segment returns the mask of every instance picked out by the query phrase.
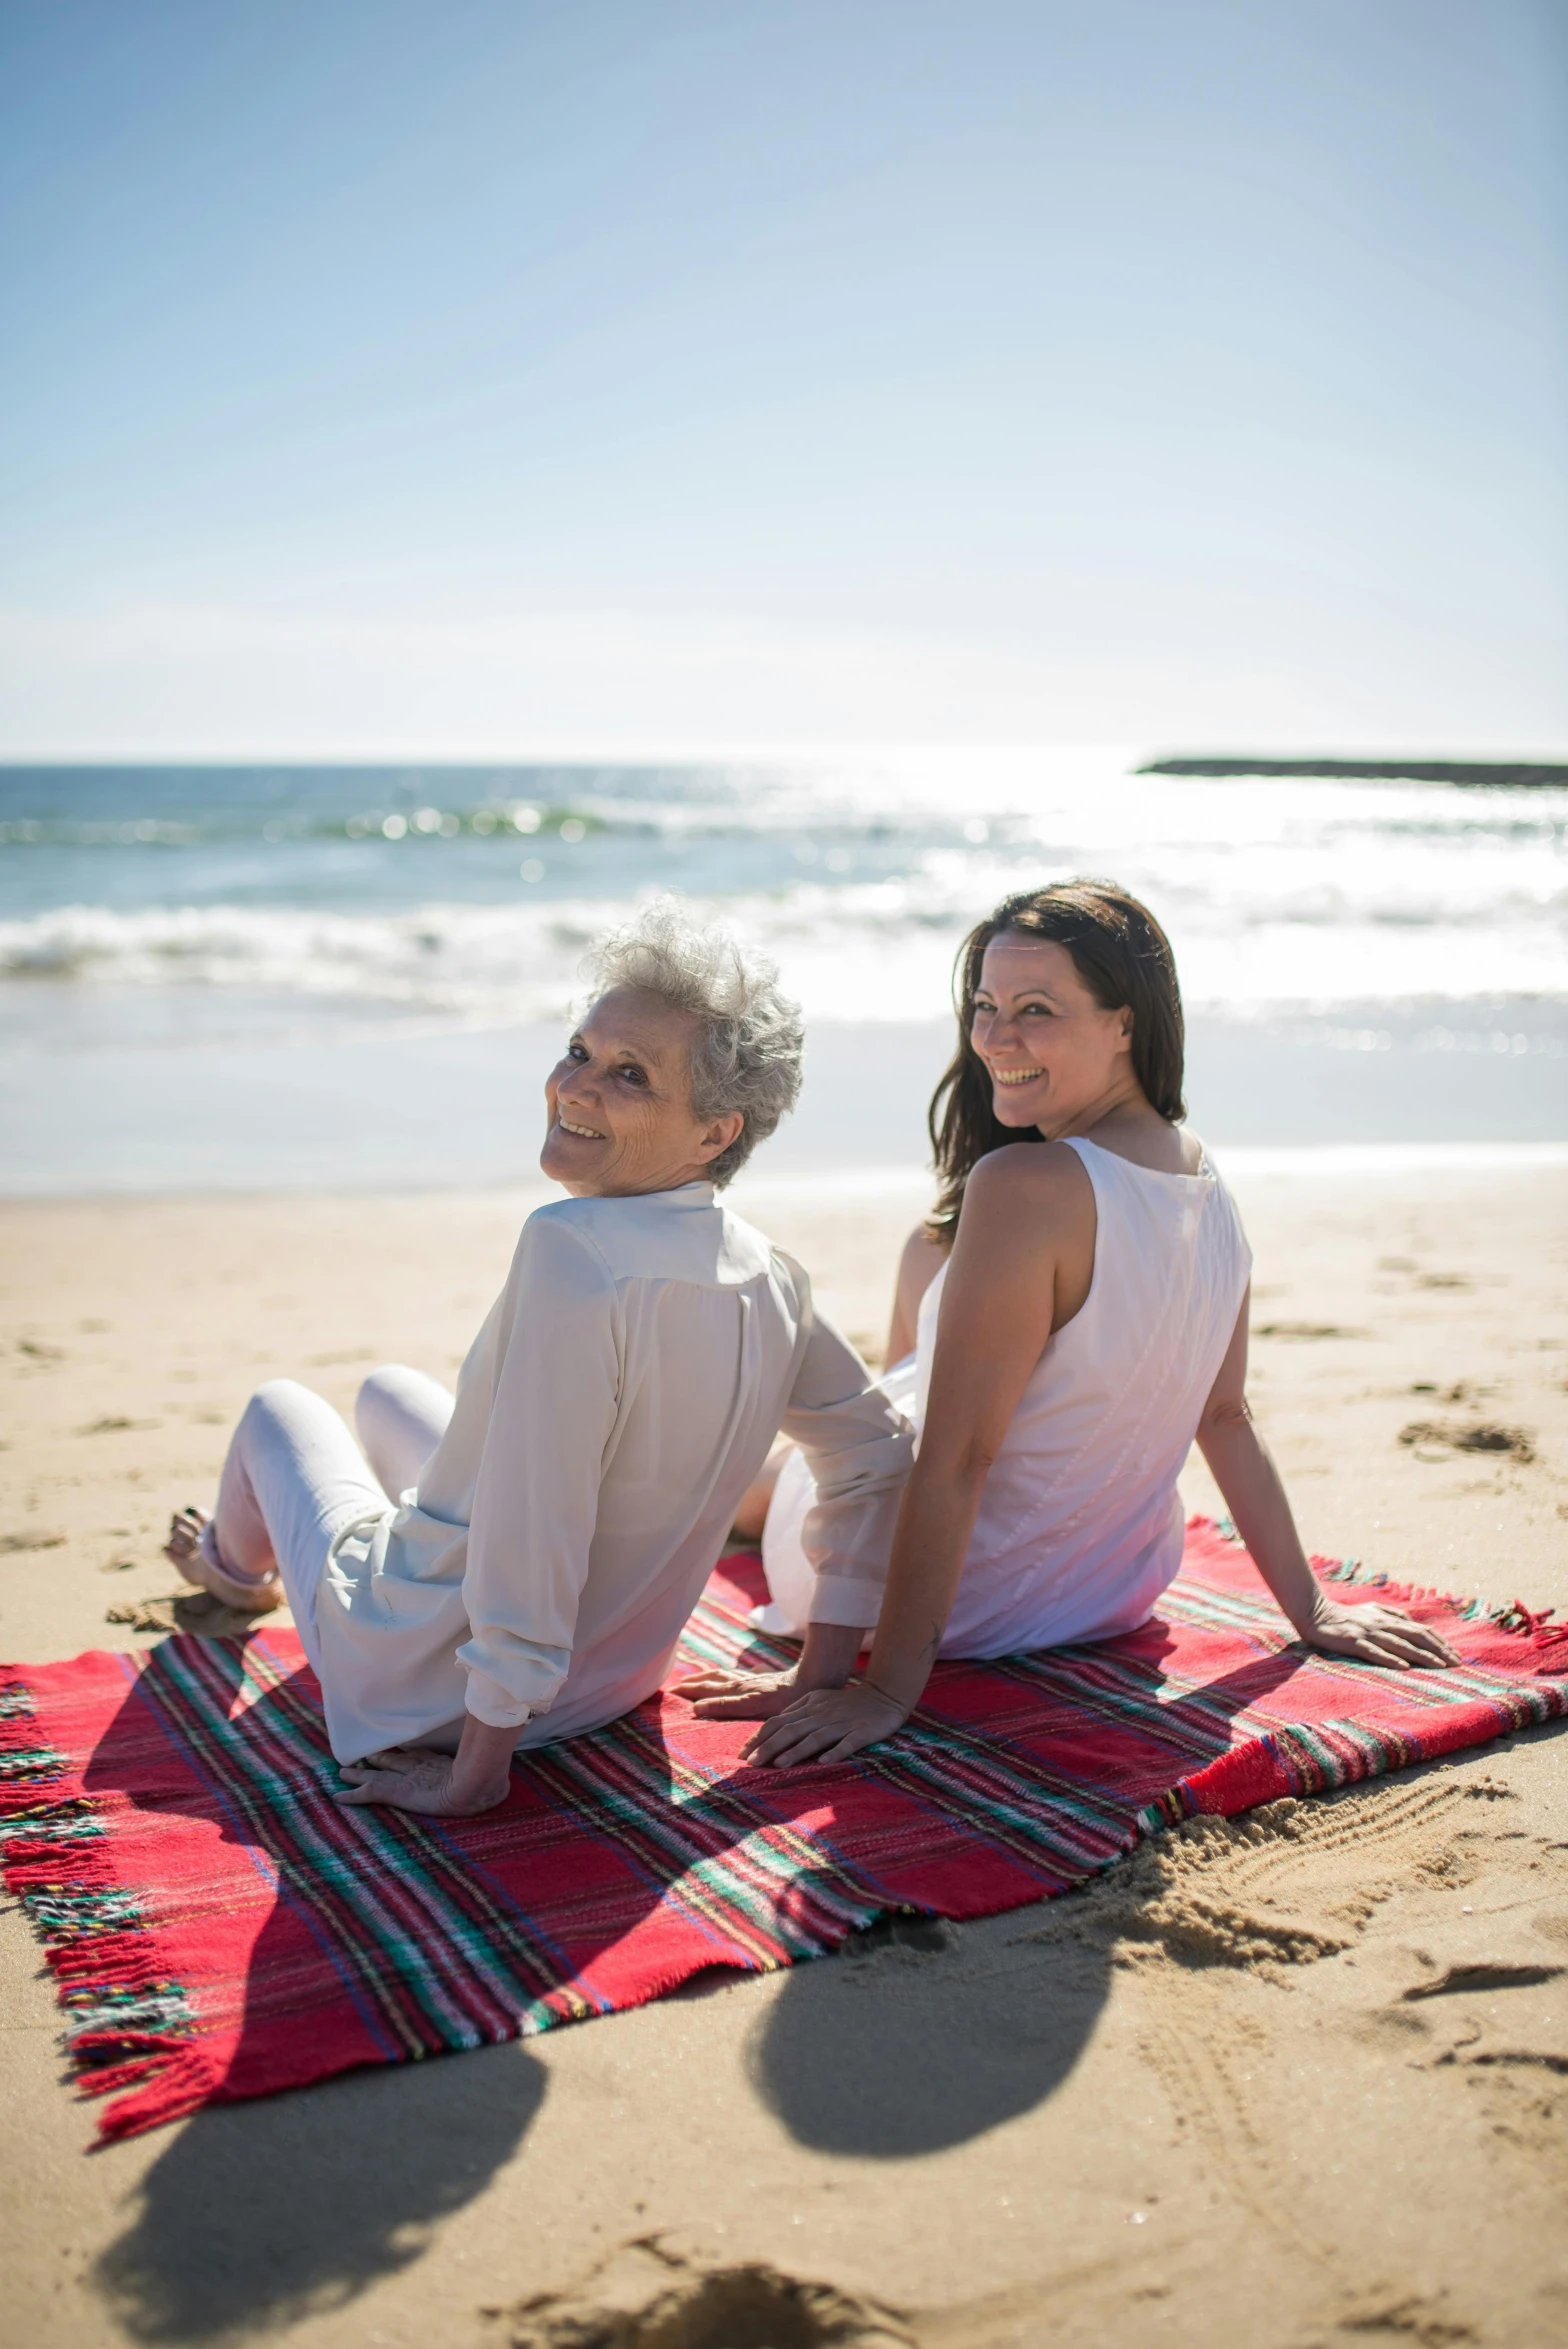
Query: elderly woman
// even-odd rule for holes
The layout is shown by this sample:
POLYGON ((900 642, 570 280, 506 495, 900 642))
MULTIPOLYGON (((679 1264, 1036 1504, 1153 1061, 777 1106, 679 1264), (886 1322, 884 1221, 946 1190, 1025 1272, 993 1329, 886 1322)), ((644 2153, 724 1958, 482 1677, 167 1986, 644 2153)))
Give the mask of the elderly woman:
POLYGON ((905 1248, 888 1355, 914 1354, 886 1383, 921 1428, 918 1458, 906 1490, 867 1668, 848 1686, 860 1638, 815 1603, 811 1545, 800 1538, 814 1494, 810 1460, 788 1457, 768 1511, 763 1548, 773 1602, 765 1625, 806 1636, 796 1675, 705 1675, 685 1685, 701 1712, 766 1718, 751 1747, 767 1763, 842 1758, 898 1728, 915 1705, 937 1656, 983 1658, 1111 1636, 1144 1623, 1181 1564, 1184 1518, 1176 1481, 1195 1437, 1270 1592, 1307 1646, 1399 1669, 1454 1661, 1440 1636, 1390 1606, 1338 1603, 1319 1584, 1302 1549, 1284 1487, 1247 1407, 1249 1250, 1234 1203, 1200 1141, 1183 1128, 1183 1019, 1174 963, 1163 930, 1138 901, 1109 883, 1074 882, 1013 896, 969 936, 960 960, 958 1051, 931 1106, 932 1133, 943 1187, 934 1218, 905 1248))
POLYGON ((771 973, 664 907, 607 943, 596 956, 597 994, 548 1081, 543 1169, 572 1196, 537 1209, 525 1223, 506 1285, 463 1363, 455 1400, 421 1374, 393 1367, 367 1379, 356 1412, 365 1452, 324 1399, 286 1379, 260 1388, 235 1430, 211 1521, 190 1510, 174 1521, 169 1553, 191 1580, 252 1611, 287 1600, 322 1688, 330 1744, 351 1783, 343 1797, 447 1816, 484 1811, 504 1799, 513 1751, 604 1725, 656 1691, 744 1496, 781 1426, 803 1449, 818 1495, 807 1536, 829 1613, 859 1623, 879 1582, 912 1449, 909 1431, 844 1338, 814 1311, 807 1275, 716 1198, 794 1101, 799 1087, 801 1022, 771 973))

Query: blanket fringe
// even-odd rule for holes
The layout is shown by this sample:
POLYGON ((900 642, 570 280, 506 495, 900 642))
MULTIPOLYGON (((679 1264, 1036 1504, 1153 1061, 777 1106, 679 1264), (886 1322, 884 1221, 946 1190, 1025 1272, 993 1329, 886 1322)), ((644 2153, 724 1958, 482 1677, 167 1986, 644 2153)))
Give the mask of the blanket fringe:
MULTIPOLYGON (((74 1790, 39 1799, 45 1786, 68 1779, 69 1757, 37 1742, 35 1700, 18 1670, 0 1667, 0 1854, 7 1883, 43 1942, 64 2018, 63 2040, 84 2094, 95 2097, 147 2086, 189 2060, 196 2021, 184 1986, 158 1973, 156 1939, 145 1927, 141 1900, 118 1881, 108 1852, 108 1804, 74 1790)), ((185 2091, 155 2096, 160 2118, 196 2109, 211 2093, 204 2072, 185 2091)), ((105 2114, 101 2135, 120 2135, 105 2114)))
POLYGON ((117 2100, 99 2115, 99 2148, 188 2117, 212 2103, 225 2100, 207 2062, 188 2049, 176 2047, 129 2062, 93 2080, 89 2093, 114 2095, 117 2100))

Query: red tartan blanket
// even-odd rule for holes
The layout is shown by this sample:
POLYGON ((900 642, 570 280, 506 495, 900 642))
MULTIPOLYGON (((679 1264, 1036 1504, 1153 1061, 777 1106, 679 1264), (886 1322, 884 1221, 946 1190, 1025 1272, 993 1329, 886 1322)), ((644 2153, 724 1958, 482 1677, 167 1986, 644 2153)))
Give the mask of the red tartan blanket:
MULTIPOLYGON (((771 1773, 738 1765, 746 1724, 702 1721, 667 1694, 607 1729, 523 1756, 502 1809, 472 1821, 436 1823, 336 1804, 317 1691, 293 1633, 263 1629, 237 1640, 172 1637, 142 1656, 93 1652, 62 1665, 0 1669, 0 1840, 5 1876, 45 1939, 86 2092, 113 2093, 101 2131, 124 2137, 202 2106, 310 2083, 349 2068, 497 2041, 649 2000, 714 1964, 763 1971, 826 1952, 886 1909, 974 1918, 1050 1896, 1111 1865, 1142 1836, 1195 1811, 1234 1813, 1284 1793, 1307 1794, 1472 1745, 1568 1711, 1568 1633, 1527 1615, 1382 1585, 1378 1591, 1439 1625, 1465 1659, 1454 1671, 1397 1673, 1305 1654, 1265 1594, 1244 1551, 1206 1520, 1193 1521, 1182 1575, 1142 1630, 1100 1645, 936 1669, 920 1710, 897 1737, 845 1764, 771 1773)), ((679 1667, 787 1655, 746 1627, 761 1582, 754 1560, 724 1560, 687 1631, 679 1667)))

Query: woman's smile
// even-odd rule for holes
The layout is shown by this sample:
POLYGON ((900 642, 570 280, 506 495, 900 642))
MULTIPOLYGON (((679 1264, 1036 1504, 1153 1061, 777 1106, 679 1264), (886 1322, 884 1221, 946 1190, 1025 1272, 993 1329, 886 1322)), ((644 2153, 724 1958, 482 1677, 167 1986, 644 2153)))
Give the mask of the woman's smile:
POLYGON ((1018 1069, 1004 1069, 991 1065, 990 1072, 994 1083, 1008 1087, 1020 1086, 1034 1082, 1046 1073, 1038 1067, 1018 1069))
POLYGON ((558 1109, 556 1123, 559 1129, 569 1134, 583 1138, 601 1140, 606 1138, 599 1130, 575 1123, 568 1119, 558 1109))

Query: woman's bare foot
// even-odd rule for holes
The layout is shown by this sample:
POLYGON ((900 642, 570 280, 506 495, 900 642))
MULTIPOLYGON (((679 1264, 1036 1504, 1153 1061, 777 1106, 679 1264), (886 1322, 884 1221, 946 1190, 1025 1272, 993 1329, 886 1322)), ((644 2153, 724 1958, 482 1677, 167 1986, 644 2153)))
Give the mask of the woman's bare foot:
POLYGON ((205 1514, 193 1506, 188 1506, 171 1519, 169 1536, 162 1553, 184 1572, 191 1560, 198 1554, 201 1536, 207 1521, 205 1514))
POLYGON ((188 1581, 205 1590, 236 1611, 250 1613, 270 1612, 283 1603, 283 1587, 275 1568, 260 1577, 241 1576, 216 1565, 201 1549, 201 1539, 208 1521, 204 1513, 190 1505, 173 1516, 164 1553, 188 1581))

